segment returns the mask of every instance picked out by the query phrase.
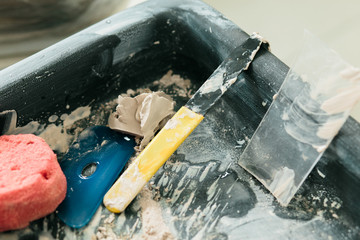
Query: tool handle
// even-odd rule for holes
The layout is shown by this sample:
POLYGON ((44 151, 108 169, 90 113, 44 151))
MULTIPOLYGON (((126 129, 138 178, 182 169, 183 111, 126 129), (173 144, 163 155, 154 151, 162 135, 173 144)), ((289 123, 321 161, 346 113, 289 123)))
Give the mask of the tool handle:
POLYGON ((142 189, 145 185, 157 171, 166 161, 198 125, 204 117, 200 114, 196 113, 185 107, 182 107, 167 123, 164 127, 154 138, 148 145, 130 165, 105 195, 103 202, 109 211, 117 213, 124 211, 128 205, 142 189))

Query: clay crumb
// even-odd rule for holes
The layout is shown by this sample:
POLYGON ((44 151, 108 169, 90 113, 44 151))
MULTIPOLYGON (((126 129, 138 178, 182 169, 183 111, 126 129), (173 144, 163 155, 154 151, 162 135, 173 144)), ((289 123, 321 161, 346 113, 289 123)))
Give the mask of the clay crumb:
POLYGON ((115 214, 113 213, 109 215, 104 221, 105 224, 109 224, 113 223, 113 222, 115 219, 115 214))
POLYGON ((112 239, 110 240, 115 240, 119 239, 116 235, 112 230, 113 229, 105 227, 99 226, 97 230, 96 235, 95 235, 97 240, 107 240, 112 239))
POLYGON ((236 144, 235 148, 242 148, 246 141, 243 139, 244 140, 240 140, 236 141, 237 145, 236 144))

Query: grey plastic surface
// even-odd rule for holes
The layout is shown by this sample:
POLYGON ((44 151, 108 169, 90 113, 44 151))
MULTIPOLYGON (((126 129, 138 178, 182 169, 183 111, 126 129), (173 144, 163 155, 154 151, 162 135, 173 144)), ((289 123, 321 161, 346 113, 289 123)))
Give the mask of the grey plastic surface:
MULTIPOLYGON (((238 80, 209 112, 204 120, 156 175, 153 180, 155 185, 153 192, 158 196, 163 216, 172 232, 178 239, 311 239, 358 239, 360 212, 358 201, 360 194, 359 138, 360 128, 358 123, 350 117, 294 199, 287 208, 281 207, 264 187, 236 163, 285 77, 289 68, 268 51, 262 49, 248 71, 242 74, 238 80)), ((0 72, 0 110, 15 109, 19 115, 19 124, 23 125, 34 119, 44 123, 51 114, 67 113, 78 107, 90 104, 95 109, 130 88, 138 88, 157 80, 170 69, 192 80, 195 89, 200 86, 230 52, 249 36, 218 12, 199 1, 167 1, 153 0, 124 11, 74 35, 0 72)), ((0 234, 1 238, 17 235, 21 239, 36 239, 40 236, 52 236, 60 239, 71 238, 89 239, 97 230, 99 225, 109 227, 119 236, 130 238, 142 233, 141 210, 136 199, 124 214, 116 217, 113 224, 106 225, 104 221, 110 213, 102 207, 88 227, 75 231, 67 227, 52 214, 31 224, 27 229, 0 234)), ((177 108, 186 103, 187 99, 177 97, 177 108)), ((88 121, 89 126, 95 122, 88 121)), ((97 124, 105 123, 98 120, 97 124)))

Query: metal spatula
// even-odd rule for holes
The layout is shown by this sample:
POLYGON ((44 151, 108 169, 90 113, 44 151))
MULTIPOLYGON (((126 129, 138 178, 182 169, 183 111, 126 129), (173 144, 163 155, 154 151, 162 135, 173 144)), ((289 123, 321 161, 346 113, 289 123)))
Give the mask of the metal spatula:
POLYGON ((258 34, 253 34, 240 46, 234 49, 233 51, 220 65, 198 90, 194 95, 167 123, 164 127, 147 146, 125 171, 107 193, 104 198, 104 204, 110 211, 118 213, 124 211, 125 209, 151 178, 202 120, 207 112, 215 103, 237 79, 242 72, 247 70, 264 41, 258 34))

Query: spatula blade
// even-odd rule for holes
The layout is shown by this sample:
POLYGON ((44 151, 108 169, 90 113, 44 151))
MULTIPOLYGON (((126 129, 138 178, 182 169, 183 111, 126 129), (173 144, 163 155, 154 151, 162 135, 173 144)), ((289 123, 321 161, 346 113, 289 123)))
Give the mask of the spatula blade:
POLYGON ((345 62, 338 54, 312 35, 306 31, 304 45, 302 51, 293 67, 288 73, 277 96, 271 105, 241 156, 238 163, 260 181, 277 199, 283 205, 287 205, 310 173, 348 117, 353 107, 360 98, 360 70, 345 62))

